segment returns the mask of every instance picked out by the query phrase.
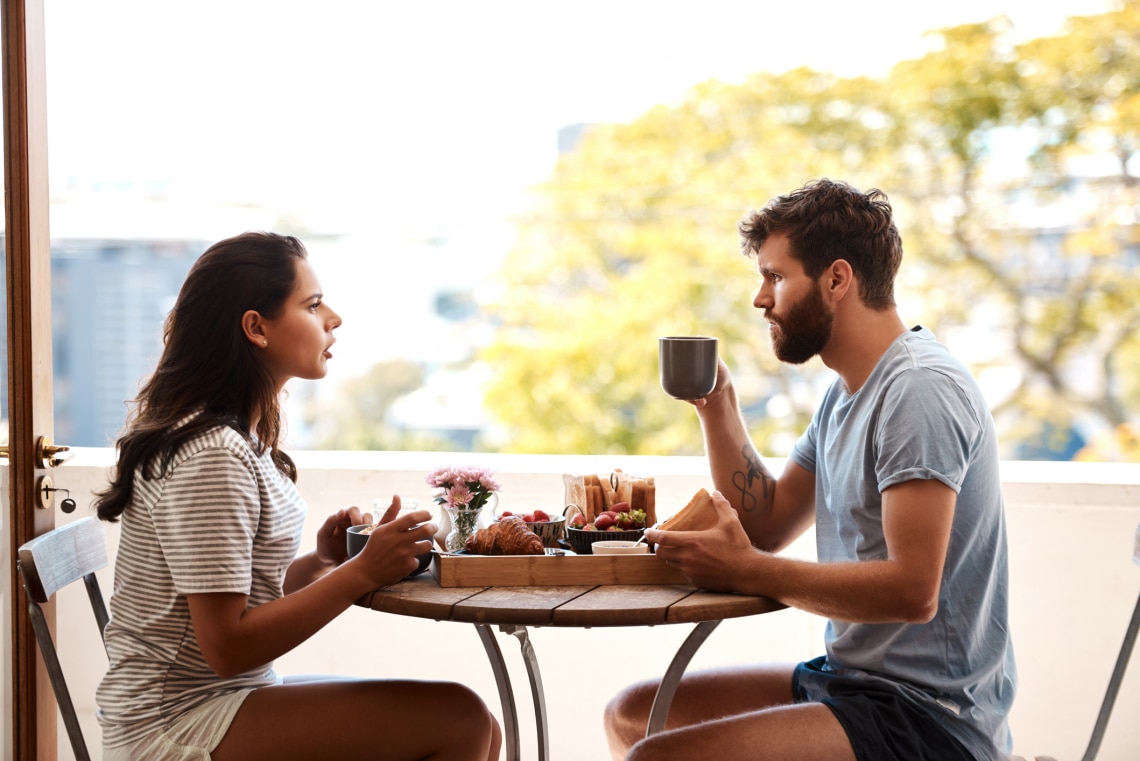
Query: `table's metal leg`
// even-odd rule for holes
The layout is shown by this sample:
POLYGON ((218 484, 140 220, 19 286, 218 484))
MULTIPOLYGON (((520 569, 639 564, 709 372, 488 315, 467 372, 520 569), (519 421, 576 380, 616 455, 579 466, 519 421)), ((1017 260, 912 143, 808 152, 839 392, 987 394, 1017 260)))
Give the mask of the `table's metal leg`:
POLYGON ((680 647, 671 662, 658 688, 651 711, 646 733, 647 737, 661 731, 664 727, 668 712, 680 680, 690 661, 702 644, 715 629, 721 621, 704 621, 697 624, 680 647))
POLYGON ((482 642, 492 668, 500 698, 504 722, 503 733, 505 744, 505 756, 508 761, 521 761, 519 746, 519 733, 517 713, 514 696, 506 666, 492 630, 485 624, 474 624, 482 642))
POLYGON ((523 658, 527 668, 534 707, 537 731, 538 755, 538 761, 546 761, 549 757, 549 742, 548 723, 543 686, 536 656, 526 626, 516 625, 500 625, 500 632, 516 636, 519 640, 523 658))

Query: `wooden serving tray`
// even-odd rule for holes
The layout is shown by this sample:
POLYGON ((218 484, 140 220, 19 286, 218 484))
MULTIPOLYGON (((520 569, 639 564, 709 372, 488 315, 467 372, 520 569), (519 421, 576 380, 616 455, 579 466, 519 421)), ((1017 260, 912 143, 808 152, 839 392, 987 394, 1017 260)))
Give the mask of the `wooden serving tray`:
POLYGON ((436 554, 432 559, 431 571, 441 587, 620 585, 689 585, 688 580, 678 571, 653 554, 631 555, 571 555, 493 556, 436 554))

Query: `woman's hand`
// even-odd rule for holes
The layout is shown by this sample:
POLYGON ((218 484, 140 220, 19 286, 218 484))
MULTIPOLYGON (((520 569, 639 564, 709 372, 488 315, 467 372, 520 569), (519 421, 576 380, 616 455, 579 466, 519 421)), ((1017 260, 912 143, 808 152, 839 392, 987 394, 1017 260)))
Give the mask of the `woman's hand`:
POLYGON ((353 526, 370 523, 372 519, 370 514, 363 513, 356 505, 339 510, 326 518, 325 522, 318 531, 315 552, 319 560, 327 565, 333 566, 340 565, 347 557, 347 529, 353 526))
POLYGON ((400 497, 395 496, 391 504, 385 511, 361 552, 352 561, 361 566, 378 587, 398 582, 419 566, 417 556, 430 552, 438 526, 431 521, 432 516, 429 510, 416 510, 401 513, 400 497))

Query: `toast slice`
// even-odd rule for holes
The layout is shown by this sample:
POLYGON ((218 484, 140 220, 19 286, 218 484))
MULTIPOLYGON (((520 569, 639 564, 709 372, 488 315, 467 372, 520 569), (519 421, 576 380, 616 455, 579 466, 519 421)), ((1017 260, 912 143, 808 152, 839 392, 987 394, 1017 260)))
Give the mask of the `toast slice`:
POLYGON ((711 495, 702 487, 678 513, 668 519, 657 528, 665 530, 686 531, 704 530, 714 527, 717 523, 717 518, 711 495))

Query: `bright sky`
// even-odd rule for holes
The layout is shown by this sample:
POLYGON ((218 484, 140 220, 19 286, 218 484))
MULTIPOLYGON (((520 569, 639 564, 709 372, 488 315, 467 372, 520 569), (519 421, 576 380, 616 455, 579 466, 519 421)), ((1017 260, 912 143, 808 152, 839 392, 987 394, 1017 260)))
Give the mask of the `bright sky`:
POLYGON ((556 3, 533 0, 390 2, 383 0, 197 0, 191 3, 144 0, 49 0, 47 7, 48 69, 51 183, 55 197, 89 193, 92 189, 140 191, 194 201, 247 203, 294 212, 326 230, 463 230, 493 223, 516 208, 520 190, 544 178, 554 160, 557 131, 568 123, 629 120, 655 104, 680 99, 692 85, 710 78, 739 82, 747 73, 806 65, 843 74, 881 74, 898 60, 922 55, 927 30, 1007 14, 1024 37, 1054 34, 1068 15, 1104 12, 1111 0, 884 0, 871 4, 840 0, 779 3, 762 0, 580 0, 556 3))
POLYGON ((525 189, 546 178, 556 157, 558 131, 569 124, 631 120, 655 105, 682 99, 691 87, 710 78, 740 82, 750 73, 806 66, 843 75, 881 75, 898 61, 921 56, 929 46, 928 30, 1008 15, 1024 38, 1056 34, 1069 15, 1104 12, 1111 0, 880 0, 873 4, 836 0, 580 0, 557 2, 538 0, 47 0, 49 167, 53 197, 53 235, 193 237, 209 240, 276 225, 273 212, 249 214, 234 203, 289 213, 313 231, 355 234, 339 242, 304 236, 330 302, 345 318, 330 379, 358 375, 383 358, 449 359, 469 341, 433 314, 434 288, 469 287, 491 273, 511 244, 510 216, 522 208, 525 189), (446 239, 444 246, 417 246, 408 240, 446 239), (140 198, 175 201, 139 209, 140 198))

